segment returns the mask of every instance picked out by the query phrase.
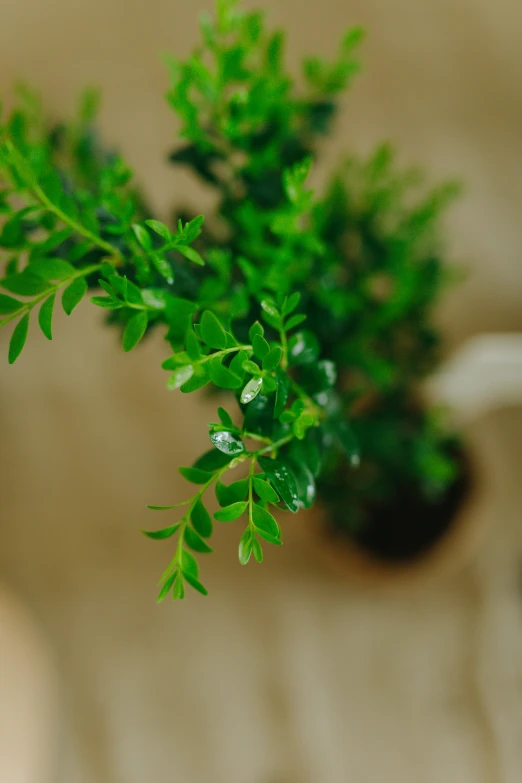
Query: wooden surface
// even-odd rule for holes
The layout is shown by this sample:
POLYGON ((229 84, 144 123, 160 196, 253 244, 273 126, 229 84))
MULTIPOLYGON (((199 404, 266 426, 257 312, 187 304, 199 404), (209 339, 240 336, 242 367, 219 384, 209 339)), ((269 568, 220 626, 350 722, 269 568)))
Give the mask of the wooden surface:
MULTIPOLYGON (((26 602, 54 655, 61 709, 54 750, 58 769, 36 783, 346 783, 518 783, 522 778, 522 503, 522 414, 514 408, 480 421, 468 434, 488 463, 492 487, 479 513, 491 532, 474 563, 444 583, 399 594, 362 592, 337 582, 317 556, 297 517, 284 522, 286 545, 259 567, 240 568, 234 555, 239 531, 232 525, 220 530, 203 574, 212 594, 207 600, 193 596, 184 605, 155 607, 156 581, 169 557, 169 545, 142 539, 138 528, 155 524, 145 503, 166 503, 185 495, 187 488, 175 472, 205 447, 208 404, 167 393, 159 363, 164 354, 160 342, 124 357, 114 334, 101 329, 101 316, 82 306, 69 322, 57 318, 53 345, 34 333, 20 364, 0 370, 0 577, 26 602)), ((362 22, 372 31, 364 50, 365 72, 344 104, 335 137, 328 143, 318 180, 346 145, 363 151, 385 137, 399 144, 402 161, 421 161, 437 176, 458 176, 466 182, 465 197, 448 221, 453 256, 471 273, 439 310, 451 345, 479 331, 522 329, 521 115, 522 9, 519 0, 439 0, 321 0, 266 0, 277 24, 294 25, 289 38, 291 64, 308 51, 329 52, 346 25, 362 22)), ((3 0, 0 33, 0 92, 21 76, 37 86, 55 114, 69 110, 80 86, 97 81, 105 88, 102 128, 109 142, 121 144, 163 215, 173 200, 207 208, 209 197, 162 165, 176 128, 162 97, 167 82, 157 53, 170 48, 183 56, 196 40, 196 11, 210 4, 156 0, 152 5, 121 0, 3 0)), ((33 752, 25 741, 18 753, 33 752)))
POLYGON ((386 780, 392 783, 516 783, 522 773, 522 603, 520 597, 522 542, 520 468, 522 464, 522 414, 514 409, 484 420, 468 434, 489 465, 491 491, 478 513, 491 530, 475 562, 445 583, 398 593, 361 591, 338 582, 322 563, 297 516, 283 521, 286 546, 270 553, 264 565, 240 568, 234 554, 240 530, 225 524, 216 533, 216 553, 206 561, 202 572, 212 594, 206 599, 191 595, 184 605, 154 605, 156 579, 169 558, 170 544, 145 541, 137 531, 158 521, 144 507, 147 502, 164 503, 182 498, 187 488, 176 474, 176 465, 195 455, 205 442, 205 417, 214 405, 165 391, 157 368, 162 346, 151 344, 126 357, 86 307, 76 316, 74 332, 65 332, 57 322, 58 345, 52 350, 35 335, 25 361, 3 378, 0 405, 3 415, 1 494, 2 508, 0 570, 31 606, 52 647, 59 675, 62 709, 59 734, 60 783, 135 783, 164 778, 191 783, 309 783, 386 780), (198 443, 188 443, 188 433, 199 424, 198 443))

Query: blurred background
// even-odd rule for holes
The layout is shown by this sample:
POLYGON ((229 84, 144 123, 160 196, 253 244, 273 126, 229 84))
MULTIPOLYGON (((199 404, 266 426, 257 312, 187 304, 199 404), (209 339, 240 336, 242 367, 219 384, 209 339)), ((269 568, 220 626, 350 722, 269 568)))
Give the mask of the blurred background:
MULTIPOLYGON (((66 327, 57 317, 53 344, 35 332, 16 366, 3 365, 0 383, 0 713, 0 778, 2 783, 136 783, 164 779, 186 783, 449 783, 513 783, 522 779, 522 414, 516 407, 491 414, 470 426, 467 438, 488 467, 488 490, 476 512, 488 533, 471 564, 445 580, 399 592, 363 590, 340 582, 325 566, 297 518, 286 521, 286 547, 268 554, 263 568, 240 569, 235 556, 236 530, 220 531, 216 554, 204 564, 209 599, 192 595, 181 605, 155 605, 156 581, 168 556, 165 546, 146 541, 136 531, 150 525, 145 503, 167 503, 185 490, 176 470, 206 448, 206 421, 216 402, 168 393, 160 367, 162 343, 150 341, 128 356, 121 352, 117 335, 103 328, 101 312, 81 305, 66 327), (14 758, 9 773, 2 773, 2 758, 14 758)), ((467 272, 466 280, 447 295, 438 313, 450 353, 472 334, 522 330, 522 5, 516 0, 437 0, 258 0, 275 26, 288 27, 289 61, 295 68, 305 53, 329 54, 345 27, 361 23, 369 32, 362 50, 363 71, 343 102, 335 133, 325 146, 317 177, 335 165, 343 148, 366 152, 384 138, 393 141, 403 163, 421 163, 435 180, 455 176, 465 183, 464 195, 447 219, 452 255, 467 272)), ((204 213, 212 200, 183 173, 164 165, 178 126, 163 98, 168 77, 158 55, 168 50, 185 57, 197 41, 197 16, 211 2, 168 0, 2 0, 0 30, 0 95, 7 96, 14 82, 24 79, 41 92, 51 116, 70 115, 80 89, 93 83, 103 87, 102 131, 106 140, 122 149, 163 218, 174 204, 188 203, 204 213)), ((7 335, 1 335, 1 351, 7 353, 7 335)))

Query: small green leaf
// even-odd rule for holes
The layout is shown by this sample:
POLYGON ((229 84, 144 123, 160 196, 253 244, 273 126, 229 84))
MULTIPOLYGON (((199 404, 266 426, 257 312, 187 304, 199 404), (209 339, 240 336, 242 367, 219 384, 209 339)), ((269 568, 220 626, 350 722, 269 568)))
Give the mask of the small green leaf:
POLYGON ((125 327, 123 335, 123 345, 124 351, 129 352, 140 342, 146 331, 148 323, 148 315, 146 311, 140 311, 130 318, 125 327))
POLYGON ((1 283, 2 287, 12 293, 24 296, 35 296, 46 291, 50 288, 49 282, 35 273, 31 272, 30 267, 26 267, 23 271, 18 274, 4 278, 1 283))
POLYGON ((39 325, 43 333, 47 339, 52 340, 52 323, 53 309, 56 295, 52 294, 48 299, 46 299, 40 308, 38 316, 39 325))
POLYGON ((75 274, 76 270, 71 264, 64 260, 59 258, 48 258, 44 259, 39 259, 31 263, 29 267, 30 270, 44 279, 49 281, 58 280, 62 280, 75 274))
POLYGON ((138 224, 133 224, 132 229, 140 246, 149 252, 152 248, 152 240, 150 235, 146 229, 142 226, 138 224))
POLYGON ((194 373, 193 367, 189 364, 177 368, 171 375, 167 383, 168 390, 174 390, 179 388, 187 382, 188 382, 194 373))
POLYGON ((243 365, 246 360, 248 360, 248 355, 245 350, 240 350, 234 357, 231 362, 229 366, 229 370, 243 381, 245 372, 243 365))
POLYGON ((252 342, 256 335, 263 337, 264 333, 264 328, 259 321, 255 321, 252 325, 249 330, 249 338, 252 342))
POLYGON ((237 502, 220 509, 214 513, 214 517, 217 521, 226 522, 233 521, 237 519, 246 511, 248 504, 245 500, 244 502, 237 502))
POLYGON ((177 245, 175 249, 182 255, 189 260, 201 266, 205 265, 204 261, 200 254, 192 247, 188 245, 177 245))
POLYGON ((192 328, 187 331, 185 338, 185 350, 189 358, 194 361, 198 361, 202 357, 201 345, 199 339, 192 328))
POLYGON ((241 403, 246 404, 250 403, 259 393, 261 390, 262 382, 262 378, 252 378, 246 385, 242 391, 240 399, 241 403))
POLYGON ((149 538, 155 540, 162 540, 170 537, 175 534, 181 524, 178 522, 173 525, 159 530, 153 531, 147 531, 143 530, 142 533, 149 538))
POLYGON ((203 387, 210 382, 210 375, 207 366, 205 365, 199 367, 194 367, 194 373, 189 379, 181 385, 180 389, 182 393, 188 393, 193 392, 203 387))
POLYGON ((233 427, 233 421, 229 413, 222 407, 218 407, 217 411, 220 420, 223 425, 233 427))
POLYGON ((273 459, 266 457, 258 457, 258 463, 269 479, 271 484, 277 492, 289 510, 295 513, 299 510, 299 505, 298 490, 295 478, 288 465, 284 459, 280 457, 273 459))
POLYGON ((187 582, 189 584, 197 591, 203 595, 208 595, 208 591, 206 589, 199 580, 190 573, 183 571, 183 576, 187 582))
POLYGON ((209 546, 207 544, 200 535, 191 528, 187 526, 184 532, 184 540, 187 545, 194 551, 200 553, 212 553, 213 549, 209 546))
POLYGON ((254 502, 252 506, 252 517, 254 524, 258 530, 265 532, 274 538, 280 538, 280 529, 273 515, 266 509, 254 502))
POLYGON ((191 512, 191 521, 194 528, 200 536, 207 538, 211 536, 213 527, 212 520, 209 513, 200 499, 199 498, 191 512))
POLYGON ((29 313, 28 313, 22 317, 16 326, 12 334, 9 346, 8 359, 9 364, 13 364, 21 353, 25 344, 27 338, 29 321, 29 313))
POLYGON ((64 291, 62 297, 62 305, 64 310, 67 315, 70 315, 82 299, 87 292, 88 287, 84 277, 79 277, 70 284, 64 291))
POLYGON ((259 335, 255 335, 252 342, 255 356, 261 360, 270 352, 270 347, 267 341, 263 337, 259 335))
POLYGON ((216 354, 216 357, 209 362, 209 367, 210 377, 213 383, 220 388, 231 389, 238 389, 242 384, 242 379, 237 376, 222 364, 222 357, 216 354))
POLYGON ((276 370, 276 379, 277 383, 276 394, 276 398, 273 417, 277 419, 282 415, 288 400, 290 384, 289 376, 279 367, 276 370))
POLYGON ((183 599, 185 594, 183 579, 182 575, 178 569, 175 573, 175 579, 173 589, 173 600, 183 599))
POLYGON ((262 479, 255 477, 253 479, 253 485, 256 492, 259 497, 264 501, 268 502, 277 503, 279 498, 275 490, 271 487, 269 483, 262 479))
POLYGON ((216 482, 215 492, 220 506, 227 506, 240 501, 244 500, 248 492, 248 479, 242 479, 229 485, 225 485, 220 481, 216 482))
POLYGON ((156 233, 166 240, 170 240, 171 236, 171 232, 166 225, 159 221, 150 219, 151 220, 144 220, 145 224, 149 227, 156 233))
POLYGON ((224 349, 227 343, 227 339, 225 330, 220 322, 214 314, 211 311, 207 310, 203 312, 201 319, 200 328, 201 336, 204 342, 211 347, 217 349, 224 349))
POLYGON ((299 303, 301 296, 298 292, 295 292, 286 299, 283 305, 282 310, 283 315, 286 316, 290 314, 295 310, 299 303))
POLYGON ((176 507, 176 503, 172 505, 161 506, 159 505, 147 505, 148 510, 154 510, 159 511, 168 510, 172 509, 176 507))
POLYGON ((194 463, 193 467, 212 473, 230 463, 231 457, 214 448, 211 448, 197 459, 194 463))
POLYGON ((239 454, 245 451, 245 449, 242 439, 235 433, 228 430, 217 431, 215 430, 210 432, 210 439, 215 447, 226 454, 235 455, 239 454))
POLYGON ((179 471, 182 476, 190 482, 195 484, 200 485, 204 484, 211 479, 213 474, 207 471, 192 467, 180 467, 179 471))
POLYGON ((259 541, 255 538, 253 538, 252 543, 252 549, 254 556, 255 560, 260 564, 263 560, 263 552, 262 547, 259 541))
POLYGON ((267 371, 271 371, 275 369, 279 364, 282 357, 282 350, 278 345, 270 350, 268 354, 266 354, 262 361, 263 369, 267 371))
POLYGON ((175 572, 169 576, 164 583, 161 588, 157 599, 157 603, 161 603, 166 597, 169 593, 176 579, 177 575, 177 571, 173 571, 175 572))
POLYGON ((239 560, 242 565, 246 565, 249 561, 252 553, 253 545, 253 538, 251 532, 248 527, 243 534, 240 540, 239 545, 239 560))
POLYGON ((7 315, 17 311, 22 307, 22 302, 14 298, 4 294, 0 293, 0 314, 7 315))
POLYGON ((183 575, 185 576, 189 574, 197 579, 199 572, 199 568, 196 560, 193 555, 184 549, 182 552, 182 567, 183 575))
POLYGON ((359 445, 352 428, 347 421, 338 420, 332 428, 332 432, 344 450, 352 467, 358 467, 360 463, 360 454, 359 445))
POLYGON ((285 326, 285 331, 289 331, 304 322, 307 318, 307 316, 303 314, 297 314, 290 317, 285 323, 284 328, 285 326))

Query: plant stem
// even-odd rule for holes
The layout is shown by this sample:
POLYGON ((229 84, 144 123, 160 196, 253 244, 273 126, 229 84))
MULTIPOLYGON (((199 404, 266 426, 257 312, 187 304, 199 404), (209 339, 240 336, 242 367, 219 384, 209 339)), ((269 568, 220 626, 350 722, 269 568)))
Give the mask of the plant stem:
POLYGON ((29 312, 40 302, 58 291, 62 287, 81 277, 84 277, 100 269, 101 265, 99 264, 77 270, 76 274, 72 275, 61 281, 51 286, 47 290, 40 294, 30 301, 22 303, 20 308, 0 321, 0 327, 6 324, 25 313, 29 312))

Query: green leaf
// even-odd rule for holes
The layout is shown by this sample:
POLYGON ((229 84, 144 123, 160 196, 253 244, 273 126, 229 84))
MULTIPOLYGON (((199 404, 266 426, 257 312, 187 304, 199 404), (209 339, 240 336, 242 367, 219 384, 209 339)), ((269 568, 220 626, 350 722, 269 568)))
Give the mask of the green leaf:
POLYGON ((182 384, 180 388, 182 393, 188 393, 193 392, 201 388, 210 382, 210 375, 207 366, 203 365, 202 367, 194 367, 194 372, 190 379, 182 384))
POLYGON ((52 320, 54 303, 56 294, 52 294, 48 299, 46 299, 40 308, 38 316, 38 321, 43 334, 50 340, 52 340, 52 320))
POLYGON ((277 329, 281 326, 281 317, 277 308, 275 304, 269 300, 266 299, 261 301, 261 307, 263 311, 263 316, 266 322, 270 325, 277 329))
POLYGON ((205 471, 198 468, 190 467, 179 467, 179 471, 182 476, 190 482, 195 484, 200 485, 207 483, 212 477, 212 472, 205 471))
POLYGON ((301 296, 298 292, 295 292, 286 299, 283 305, 282 310, 283 315, 286 316, 293 312, 295 310, 299 303, 301 296))
POLYGON ((246 451, 242 440, 236 433, 228 430, 214 430, 210 432, 210 439, 215 447, 226 454, 236 455, 246 451))
POLYGON ((201 256, 195 249, 188 245, 177 245, 175 249, 182 255, 189 260, 201 266, 206 264, 201 256))
POLYGON ((269 483, 262 479, 255 477, 253 479, 253 486, 257 494, 263 501, 277 503, 279 498, 275 490, 271 487, 269 483))
POLYGON ((199 568, 196 560, 192 554, 187 551, 188 550, 183 549, 182 554, 182 570, 184 576, 190 575, 197 579, 199 572, 199 568))
POLYGON ((0 314, 7 315, 17 311, 22 307, 22 302, 14 298, 4 294, 0 293, 0 314))
POLYGON ((148 251, 152 250, 152 240, 150 235, 146 229, 142 226, 138 224, 132 224, 132 230, 135 235, 137 240, 141 247, 148 251))
POLYGON ((223 366, 222 361, 222 357, 217 355, 216 357, 209 362, 209 367, 210 377, 213 383, 220 388, 231 389, 238 389, 242 384, 242 379, 223 366))
POLYGON ((243 367, 244 362, 248 359, 248 354, 243 350, 236 353, 229 366, 229 370, 235 375, 240 378, 241 382, 243 382, 245 371, 243 367))
POLYGON ((184 365, 176 369, 171 375, 167 383, 168 390, 174 390, 180 388, 184 384, 189 381, 194 373, 194 368, 190 365, 184 365))
MULTIPOLYGON (((300 459, 292 459, 289 463, 297 484, 299 501, 304 508, 310 508, 316 500, 316 486, 314 477, 312 471, 304 460, 300 459)), ((298 449, 295 449, 295 453, 298 454, 298 449)))
POLYGON ((67 315, 70 315, 82 299, 87 292, 88 287, 84 277, 79 277, 70 284, 64 291, 62 297, 62 305, 64 310, 67 315))
POLYGON ((225 426, 233 427, 233 421, 229 413, 222 407, 218 407, 217 412, 221 423, 225 426))
POLYGON ((48 290, 50 287, 49 283, 45 279, 30 271, 30 267, 26 267, 23 271, 18 274, 7 277, 1 283, 2 287, 12 293, 24 296, 35 296, 48 290))
POLYGON ((252 551, 254 555, 255 560, 260 564, 263 560, 263 552, 262 547, 259 541, 255 538, 253 538, 252 543, 252 551))
POLYGON ((161 506, 159 505, 147 505, 148 510, 154 510, 159 511, 168 510, 172 509, 176 507, 176 503, 172 505, 161 506))
POLYGON ((194 361, 198 361, 202 357, 201 345, 199 339, 192 328, 187 331, 185 338, 185 350, 189 358, 194 361))
POLYGON ((208 591, 206 589, 199 580, 190 573, 183 571, 183 576, 187 582, 189 584, 197 591, 203 595, 208 595, 208 591))
POLYGON ((252 553, 253 545, 253 538, 251 532, 249 528, 247 528, 240 539, 238 552, 239 556, 239 560, 242 565, 246 565, 249 561, 252 553))
POLYGON ((225 330, 220 322, 214 314, 210 310, 205 310, 202 315, 200 325, 200 330, 201 336, 204 342, 211 347, 217 349, 224 349, 227 343, 227 339, 225 330))
POLYGON ((170 537, 175 534, 181 524, 178 522, 173 525, 159 530, 153 531, 148 531, 142 530, 142 533, 149 538, 155 540, 162 540, 170 537))
POLYGON ((49 281, 58 280, 62 280, 75 274, 76 270, 71 264, 64 260, 59 258, 48 258, 44 259, 39 259, 30 263, 29 269, 36 274, 44 279, 49 281))
POLYGON ((298 365, 303 365, 315 362, 319 354, 320 348, 317 338, 313 332, 306 330, 294 334, 290 337, 288 342, 289 360, 291 364, 298 365))
POLYGON ((252 378, 246 385, 243 390, 241 394, 240 401, 243 404, 248 404, 258 395, 261 390, 262 384, 262 378, 252 378))
POLYGON ((263 337, 264 333, 264 328, 259 321, 255 321, 252 325, 249 330, 249 338, 252 342, 255 336, 259 336, 263 337))
POLYGON ((178 569, 175 573, 175 579, 173 589, 173 600, 183 599, 185 593, 184 588, 183 577, 181 573, 180 573, 178 569))
POLYGON ((151 220, 144 220, 145 224, 149 227, 156 233, 166 240, 170 240, 171 236, 171 232, 166 225, 159 221, 150 219, 151 220))
POLYGON ((215 490, 218 501, 221 506, 227 506, 244 500, 248 492, 248 479, 242 479, 229 485, 224 485, 219 479, 216 485, 215 490))
POLYGON ((280 529, 273 515, 266 509, 254 502, 252 505, 252 518, 255 526, 258 530, 266 533, 276 539, 280 538, 280 529))
POLYGON ((274 419, 278 419, 282 415, 287 403, 289 394, 290 382, 288 375, 279 366, 276 370, 276 379, 277 383, 276 394, 276 399, 274 409, 274 419))
POLYGON ((210 537, 212 533, 213 525, 210 515, 201 500, 199 498, 191 512, 191 521, 194 528, 200 536, 206 538, 210 537))
POLYGON ((9 346, 8 359, 9 364, 13 364, 21 353, 25 344, 27 338, 29 321, 29 312, 19 320, 12 334, 9 346))
POLYGON ((304 322, 307 318, 307 316, 303 314, 297 314, 290 317, 285 323, 284 327, 285 331, 289 331, 304 322))
POLYGON ((261 360, 270 352, 270 347, 267 341, 262 336, 258 335, 254 335, 252 343, 255 356, 261 360))
POLYGON ((166 597, 169 593, 176 579, 177 575, 177 571, 173 571, 175 572, 169 576, 164 583, 161 588, 157 599, 157 603, 161 603, 166 597))
POLYGON ((299 510, 299 503, 298 490, 295 478, 286 461, 280 457, 273 459, 266 457, 258 457, 258 463, 263 471, 267 476, 283 502, 289 510, 295 513, 299 510))
POLYGON ((123 345, 124 351, 129 352, 140 342, 146 331, 148 323, 148 315, 146 311, 140 311, 130 318, 125 327, 123 335, 123 345))
POLYGON ((278 345, 270 350, 268 354, 266 354, 262 361, 263 369, 267 371, 271 371, 275 369, 279 364, 282 357, 282 350, 278 345))
POLYGON ((93 296, 90 300, 93 304, 99 307, 112 310, 120 309, 125 306, 121 301, 111 296, 93 296))
POLYGON ((257 534, 266 541, 276 546, 282 546, 282 542, 280 538, 275 537, 263 530, 256 528, 257 534))
POLYGON ((186 526, 184 533, 184 541, 193 551, 201 553, 212 553, 213 549, 205 542, 201 536, 190 527, 186 526))
POLYGON ((233 521, 237 519, 246 511, 248 504, 245 500, 242 502, 236 502, 221 509, 220 509, 214 513, 214 517, 217 521, 226 522, 233 521))
POLYGON ((214 448, 211 448, 197 459, 194 463, 193 467, 213 473, 231 462, 231 457, 214 448))

